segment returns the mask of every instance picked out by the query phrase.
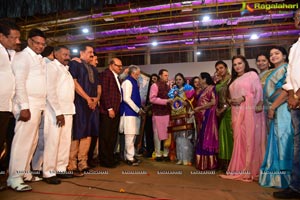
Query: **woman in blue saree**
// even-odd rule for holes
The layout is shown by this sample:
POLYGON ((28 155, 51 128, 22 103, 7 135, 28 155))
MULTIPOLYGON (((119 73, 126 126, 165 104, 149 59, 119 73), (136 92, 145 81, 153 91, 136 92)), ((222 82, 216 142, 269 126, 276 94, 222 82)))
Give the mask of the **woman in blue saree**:
POLYGON ((269 132, 266 152, 263 163, 260 169, 259 184, 262 186, 266 187, 287 188, 289 184, 293 157, 293 131, 290 112, 286 101, 287 93, 283 90, 281 88, 285 81, 287 68, 287 53, 285 49, 281 47, 273 47, 270 51, 270 61, 274 64, 275 68, 267 78, 264 87, 264 100, 265 108, 268 108, 269 128, 269 132))

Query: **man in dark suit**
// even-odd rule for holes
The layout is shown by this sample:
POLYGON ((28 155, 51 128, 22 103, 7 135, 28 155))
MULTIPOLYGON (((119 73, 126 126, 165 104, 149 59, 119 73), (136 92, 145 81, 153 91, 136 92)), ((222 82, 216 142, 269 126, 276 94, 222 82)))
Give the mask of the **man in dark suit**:
POLYGON ((99 155, 100 165, 106 167, 111 168, 116 167, 118 163, 114 157, 114 149, 117 139, 120 117, 119 111, 121 100, 121 89, 119 80, 118 76, 121 72, 122 68, 122 64, 121 60, 117 58, 113 58, 109 63, 109 65, 107 69, 100 73, 100 84, 102 88, 102 93, 100 101, 100 125, 101 127, 99 133, 99 155))

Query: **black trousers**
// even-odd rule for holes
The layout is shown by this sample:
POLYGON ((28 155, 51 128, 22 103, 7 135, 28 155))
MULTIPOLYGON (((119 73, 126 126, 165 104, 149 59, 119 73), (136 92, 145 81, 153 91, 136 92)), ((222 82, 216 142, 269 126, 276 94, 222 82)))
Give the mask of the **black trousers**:
POLYGON ((88 160, 91 161, 93 160, 94 151, 97 144, 98 138, 99 137, 93 136, 91 138, 90 148, 89 149, 88 156, 88 160))
POLYGON ((9 165, 10 154, 12 141, 13 140, 15 123, 15 119, 12 113, 10 112, 0 112, 0 155, 4 155, 1 157, 0 158, 0 170, 3 171, 7 170, 9 165))
POLYGON ((145 139, 146 144, 143 146, 146 146, 147 156, 147 157, 151 157, 154 150, 154 144, 153 133, 152 116, 146 116, 146 120, 144 132, 145 136, 146 141, 145 139))
POLYGON ((109 118, 109 116, 105 114, 100 114, 100 120, 99 141, 99 157, 100 165, 108 166, 112 166, 116 164, 116 160, 114 156, 114 151, 117 140, 117 137, 119 130, 120 115, 118 113, 113 119, 109 118))

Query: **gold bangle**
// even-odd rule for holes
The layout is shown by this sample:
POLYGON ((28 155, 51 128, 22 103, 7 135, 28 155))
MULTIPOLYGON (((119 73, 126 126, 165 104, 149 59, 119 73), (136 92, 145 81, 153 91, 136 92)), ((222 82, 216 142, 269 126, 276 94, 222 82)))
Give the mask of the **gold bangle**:
POLYGON ((296 100, 299 100, 299 96, 298 96, 295 94, 293 95, 296 100))

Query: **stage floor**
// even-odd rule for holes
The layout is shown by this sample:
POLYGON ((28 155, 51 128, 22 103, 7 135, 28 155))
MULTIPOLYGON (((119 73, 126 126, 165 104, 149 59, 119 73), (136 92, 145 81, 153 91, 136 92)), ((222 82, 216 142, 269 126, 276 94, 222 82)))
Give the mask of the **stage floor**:
POLYGON ((181 200, 257 200, 268 200, 273 199, 272 194, 276 189, 260 187, 257 182, 246 183, 241 181, 225 180, 218 177, 219 172, 206 172, 200 173, 191 166, 187 166, 177 165, 173 162, 157 162, 146 158, 142 158, 142 163, 138 166, 129 166, 123 162, 116 168, 111 169, 100 167, 94 168, 94 170, 83 177, 68 179, 63 179, 61 185, 51 185, 42 181, 29 184, 34 188, 31 192, 16 192, 10 189, 0 192, 0 200, 67 200, 108 199, 144 200, 148 199, 181 200))

